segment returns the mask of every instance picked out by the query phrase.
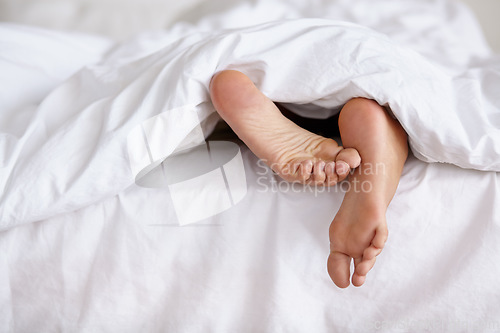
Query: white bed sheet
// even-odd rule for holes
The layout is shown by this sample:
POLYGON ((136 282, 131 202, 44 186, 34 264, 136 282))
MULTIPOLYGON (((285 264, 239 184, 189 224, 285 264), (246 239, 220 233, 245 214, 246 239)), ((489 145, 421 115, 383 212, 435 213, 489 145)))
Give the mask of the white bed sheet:
POLYGON ((102 331, 265 332, 347 332, 383 331, 388 332, 497 332, 499 327, 498 317, 499 293, 498 285, 500 232, 498 203, 500 190, 500 179, 497 173, 466 170, 443 164, 426 164, 411 157, 406 165, 400 186, 388 212, 389 241, 364 287, 341 290, 333 285, 326 272, 326 260, 328 252, 328 226, 341 202, 343 192, 315 193, 290 189, 282 182, 269 191, 273 183, 269 175, 261 176, 255 157, 244 148, 246 168, 249 192, 239 205, 199 225, 177 227, 168 191, 131 187, 117 196, 76 212, 15 228, 1 234, 2 266, 1 272, 2 331, 68 331, 91 332, 102 331))
MULTIPOLYGON (((263 172, 254 155, 241 146, 248 187, 248 193, 237 206, 195 225, 179 227, 169 192, 165 189, 145 189, 132 183, 116 195, 102 195, 102 200, 72 212, 70 208, 78 207, 78 193, 69 193, 76 206, 66 206, 63 214, 15 227, 0 234, 0 302, 1 331, 150 331, 217 332, 294 331, 341 332, 392 331, 494 332, 499 330, 500 292, 496 282, 500 269, 498 258, 500 248, 499 173, 468 170, 445 164, 428 164, 411 157, 407 162, 398 191, 388 212, 390 235, 387 245, 363 288, 340 290, 333 286, 326 272, 326 258, 328 254, 328 226, 340 204, 343 193, 336 187, 328 193, 314 193, 305 188, 292 187, 263 172)), ((394 1, 381 2, 377 11, 366 11, 338 0, 328 7, 319 1, 316 5, 331 16, 369 25, 389 35, 399 43, 410 46, 454 73, 476 64, 497 63, 483 43, 473 20, 466 11, 445 1, 405 2, 421 9, 410 14, 394 1), (474 38, 462 37, 460 43, 449 38, 451 29, 460 29, 474 38), (414 23, 423 17, 426 24, 414 23), (436 48, 441 42, 448 46, 436 48)), ((81 55, 72 61, 60 61, 68 67, 56 66, 57 75, 48 75, 23 87, 27 99, 1 98, 11 117, 5 117, 0 125, 13 125, 11 116, 24 109, 24 115, 13 126, 1 127, 3 133, 21 137, 30 127, 30 120, 42 98, 85 63, 94 63, 113 43, 106 31, 99 37, 86 37, 86 42, 68 47, 67 35, 61 34, 59 47, 81 55)), ((206 30, 216 23, 221 25, 244 24, 242 12, 251 23, 256 23, 248 7, 231 12, 232 21, 223 20, 224 15, 209 16, 197 26, 206 30)), ((313 16, 298 4, 295 12, 276 5, 275 17, 313 16)), ((44 181, 42 172, 34 185, 44 181)), ((82 183, 80 188, 83 192, 90 184, 82 183)), ((53 44, 58 41, 47 31, 53 44)), ((25 201, 34 199, 26 194, 25 201)))

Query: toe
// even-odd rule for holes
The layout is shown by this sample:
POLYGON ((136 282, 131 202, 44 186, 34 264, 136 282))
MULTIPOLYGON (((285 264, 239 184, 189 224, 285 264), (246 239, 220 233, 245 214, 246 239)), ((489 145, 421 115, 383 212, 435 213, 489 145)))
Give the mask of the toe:
POLYGON ((336 171, 340 178, 343 179, 347 176, 350 170, 358 167, 361 162, 361 158, 357 150, 352 148, 345 148, 338 153, 336 157, 336 171))
POLYGON ((352 278, 352 284, 356 287, 361 287, 364 283, 366 279, 366 276, 362 276, 355 273, 352 278))
POLYGON ((355 277, 359 277, 355 279, 360 280, 358 278, 363 277, 363 283, 368 273, 373 267, 376 261, 376 257, 368 260, 366 259, 359 260, 355 260, 355 268, 353 276, 353 284, 356 285, 355 281, 354 283, 355 277))
POLYGON ((350 165, 345 162, 341 160, 337 160, 335 170, 339 180, 341 181, 345 179, 349 173, 350 171, 350 165))
POLYGON ((383 248, 378 248, 373 245, 372 245, 365 249, 365 250, 363 253, 363 258, 368 259, 372 259, 379 255, 381 253, 382 249, 383 248))
POLYGON ((333 186, 337 184, 339 180, 335 168, 335 162, 331 161, 333 162, 330 162, 326 163, 325 168, 326 180, 325 182, 326 186, 333 186))
POLYGON ((324 185, 326 180, 325 167, 326 163, 322 160, 318 161, 315 161, 313 169, 312 181, 314 185, 324 185))
POLYGON ((385 223, 377 227, 375 234, 371 242, 370 246, 365 249, 363 253, 363 257, 365 260, 369 260, 373 259, 381 253, 384 247, 388 237, 388 230, 385 223))
POLYGON ((379 251, 377 254, 381 252, 384 247, 386 242, 388 238, 388 229, 386 223, 383 223, 378 226, 375 231, 375 234, 371 242, 371 246, 369 247, 372 247, 379 251))
POLYGON ((349 286, 350 269, 350 265, 351 259, 348 255, 338 252, 331 252, 328 258, 328 263, 327 267, 330 277, 337 287, 341 288, 345 288, 349 286))
POLYGON ((298 172, 298 180, 303 184, 304 184, 308 183, 311 179, 312 178, 314 162, 311 160, 304 160, 306 161, 302 161, 299 165, 298 172))

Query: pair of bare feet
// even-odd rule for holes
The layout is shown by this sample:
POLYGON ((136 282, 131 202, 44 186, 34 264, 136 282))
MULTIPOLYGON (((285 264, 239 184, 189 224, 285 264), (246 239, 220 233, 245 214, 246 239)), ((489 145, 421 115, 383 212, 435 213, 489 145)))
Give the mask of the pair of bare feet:
POLYGON ((371 270, 387 239, 388 233, 386 219, 386 210, 395 193, 406 157, 408 152, 406 134, 397 121, 389 116, 382 107, 372 100, 357 98, 351 100, 343 107, 339 116, 339 129, 344 147, 339 146, 334 140, 314 134, 300 127, 283 116, 274 103, 261 93, 247 76, 240 72, 229 70, 218 73, 214 76, 210 85, 210 92, 213 104, 220 115, 250 149, 284 179, 288 181, 321 186, 332 186, 349 176, 350 185, 339 210, 330 226, 330 252, 327 265, 329 275, 338 287, 344 288, 349 285, 351 260, 354 260, 353 285, 360 286, 364 283, 367 273, 371 270))

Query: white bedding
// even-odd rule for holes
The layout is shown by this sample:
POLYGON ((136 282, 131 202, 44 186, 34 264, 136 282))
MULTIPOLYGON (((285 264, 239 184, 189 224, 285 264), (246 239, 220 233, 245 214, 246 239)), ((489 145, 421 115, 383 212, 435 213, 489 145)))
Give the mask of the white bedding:
MULTIPOLYGON (((64 31, 50 12, 40 24, 58 26, 58 31, 9 23, 0 24, 0 92, 0 179, 1 191, 0 278, 0 330, 11 331, 240 331, 395 331, 500 331, 500 291, 498 287, 500 236, 500 176, 500 59, 489 51, 471 14, 457 3, 446 1, 386 1, 377 2, 319 1, 310 4, 266 2, 204 4, 182 17, 179 10, 161 22, 189 19, 166 30, 149 31, 118 40, 114 28, 93 35, 64 31), (245 71, 269 97, 317 118, 331 113, 353 96, 367 96, 388 107, 408 132, 414 155, 432 164, 410 157, 388 215, 390 238, 364 288, 336 289, 326 273, 328 227, 344 195, 340 187, 319 193, 307 187, 293 187, 274 178, 245 147, 240 146, 246 185, 241 201, 221 213, 182 227, 172 188, 137 186, 140 176, 177 149, 200 143, 200 129, 207 135, 218 121, 206 91, 212 74, 227 67, 245 71), (147 137, 149 157, 136 145, 147 137), (376 31, 339 20, 367 25, 376 31)), ((136 32, 124 23, 130 34, 156 27, 158 20, 144 20, 136 32)), ((74 21, 64 29, 82 28, 74 21)), ((193 197, 200 188, 185 192, 193 197)), ((21 13, 18 22, 27 21, 21 13)))

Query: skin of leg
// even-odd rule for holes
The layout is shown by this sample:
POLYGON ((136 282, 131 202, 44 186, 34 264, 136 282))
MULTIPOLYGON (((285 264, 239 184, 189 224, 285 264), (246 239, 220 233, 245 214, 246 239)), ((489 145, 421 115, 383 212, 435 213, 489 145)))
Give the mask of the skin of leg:
POLYGON ((356 168, 360 162, 359 154, 353 149, 343 149, 333 140, 312 133, 300 127, 285 117, 279 110, 273 102, 259 91, 247 76, 240 72, 232 70, 227 70, 217 73, 212 79, 210 85, 210 95, 215 108, 219 114, 228 124, 238 136, 251 150, 255 154, 265 162, 285 180, 307 184, 332 186, 346 177, 351 168, 356 168))
POLYGON ((376 256, 380 254, 387 240, 388 232, 385 214, 395 193, 408 152, 407 135, 397 120, 390 117, 384 108, 374 101, 362 98, 356 98, 349 101, 341 111, 339 119, 339 127, 343 145, 357 150, 361 157, 361 166, 349 175, 349 187, 340 208, 329 229, 330 243, 330 252, 327 265, 329 274, 334 283, 341 288, 349 287, 350 269, 351 258, 355 267, 352 277, 353 286, 361 286, 365 281, 366 275, 372 268, 376 260, 376 256))

